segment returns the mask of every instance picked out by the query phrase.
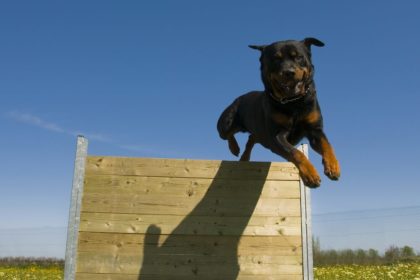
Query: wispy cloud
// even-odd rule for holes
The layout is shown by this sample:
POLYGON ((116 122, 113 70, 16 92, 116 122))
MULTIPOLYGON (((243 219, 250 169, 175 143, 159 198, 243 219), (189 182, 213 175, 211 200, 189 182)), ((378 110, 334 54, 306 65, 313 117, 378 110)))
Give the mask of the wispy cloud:
POLYGON ((83 135, 89 139, 104 142, 113 142, 110 138, 104 135, 96 133, 89 133, 81 131, 77 131, 64 128, 59 125, 43 119, 37 116, 31 114, 18 112, 16 111, 12 111, 7 113, 6 112, 6 117, 15 121, 23 123, 41 128, 48 131, 69 135, 74 137, 78 135, 83 135))
POLYGON ((24 113, 21 113, 14 111, 6 113, 7 117, 16 121, 36 126, 51 131, 61 133, 67 133, 64 129, 53 123, 47 122, 36 116, 24 113))
POLYGON ((142 154, 146 156, 169 157, 167 156, 176 157, 181 154, 167 147, 158 147, 145 144, 134 144, 136 145, 128 144, 122 144, 118 143, 109 137, 99 133, 91 133, 83 131, 67 129, 57 124, 50 121, 45 120, 38 116, 32 114, 15 111, 11 111, 7 113, 6 112, 5 117, 14 121, 37 127, 50 132, 68 135, 74 137, 81 135, 85 136, 88 139, 106 143, 111 144, 121 149, 138 153, 142 154))

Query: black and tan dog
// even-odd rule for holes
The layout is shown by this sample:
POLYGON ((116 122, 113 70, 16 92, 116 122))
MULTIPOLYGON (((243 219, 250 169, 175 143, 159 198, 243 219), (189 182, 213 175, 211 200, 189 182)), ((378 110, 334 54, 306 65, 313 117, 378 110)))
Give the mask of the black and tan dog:
POLYGON ((227 107, 220 117, 217 126, 220 137, 228 142, 230 150, 235 156, 239 155, 240 149, 234 135, 238 132, 250 132, 246 148, 241 157, 241 161, 248 161, 254 144, 259 143, 273 152, 292 162, 296 165, 305 184, 310 187, 319 187, 321 180, 315 168, 303 154, 294 147, 303 137, 307 137, 312 148, 323 156, 324 172, 331 180, 338 180, 340 173, 340 168, 332 147, 323 131, 323 120, 316 95, 315 84, 313 80, 314 70, 311 60, 311 45, 322 47, 324 43, 314 38, 307 38, 301 41, 282 41, 262 46, 248 46, 261 52, 261 76, 265 88, 264 92, 256 91, 250 92, 237 98, 231 105, 227 107))

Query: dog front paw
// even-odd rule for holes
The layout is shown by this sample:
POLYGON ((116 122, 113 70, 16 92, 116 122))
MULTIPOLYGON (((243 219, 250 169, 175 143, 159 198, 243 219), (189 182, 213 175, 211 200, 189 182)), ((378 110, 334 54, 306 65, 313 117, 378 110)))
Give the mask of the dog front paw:
POLYGON ((330 178, 332 180, 338 180, 340 176, 340 167, 338 161, 334 158, 332 159, 323 159, 324 168, 324 172, 326 176, 330 178))
POLYGON ((318 173, 315 168, 311 165, 307 164, 309 165, 302 166, 300 169, 300 175, 304 184, 309 187, 311 188, 315 188, 319 187, 321 183, 321 179, 318 173))

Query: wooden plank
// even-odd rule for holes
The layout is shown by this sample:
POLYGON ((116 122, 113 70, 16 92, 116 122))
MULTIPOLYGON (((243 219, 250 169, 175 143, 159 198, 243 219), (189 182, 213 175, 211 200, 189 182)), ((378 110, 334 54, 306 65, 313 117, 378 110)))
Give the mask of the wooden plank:
POLYGON ((158 227, 162 234, 212 235, 257 235, 261 236, 270 235, 301 235, 301 219, 298 217, 260 217, 262 216, 242 217, 194 216, 190 217, 171 215, 152 215, 130 214, 94 213, 81 213, 80 231, 95 232, 130 233, 138 233, 142 234, 146 233, 151 225, 158 227))
MULTIPOLYGON (((197 276, 191 276, 191 277, 171 275, 169 279, 167 275, 141 275, 140 279, 138 274, 116 274, 94 273, 82 273, 80 272, 76 274, 76 280, 140 280, 138 279, 145 280, 191 280, 210 280, 221 279, 217 278, 213 275, 205 276, 207 275, 201 275, 199 279, 197 276)), ((240 275, 236 278, 225 278, 224 280, 281 280, 302 280, 302 275, 240 275)))
POLYGON ((230 275, 240 268, 240 276, 251 275, 272 275, 291 274, 300 275, 302 258, 300 245, 301 241, 299 237, 240 237, 218 236, 198 236, 176 235, 155 237, 137 234, 116 234, 81 232, 79 239, 78 272, 93 273, 103 273, 134 274, 140 272, 140 266, 143 266, 142 274, 157 274, 162 273, 165 277, 176 275, 196 277, 203 279, 202 275, 212 277, 208 279, 214 279, 223 275, 230 275))
POLYGON ((139 158, 107 157, 95 156, 88 156, 86 164, 86 174, 114 175, 144 176, 165 177, 200 178, 220 179, 227 178, 231 180, 238 179, 280 180, 299 180, 299 176, 297 168, 291 163, 285 162, 274 163, 266 162, 244 162, 199 160, 161 159, 139 158))
POLYGON ((154 254, 146 255, 133 254, 131 255, 115 255, 81 252, 79 252, 78 257, 77 272, 104 273, 111 273, 132 274, 140 272, 146 274, 169 275, 195 275, 198 277, 201 275, 210 275, 216 273, 219 275, 229 275, 239 270, 240 274, 248 275, 257 274, 301 274, 302 270, 301 265, 302 259, 298 256, 236 256, 236 254, 221 256, 187 255, 154 254))
POLYGON ((141 234, 98 233, 88 232, 80 232, 79 237, 79 243, 78 252, 85 252, 118 255, 130 254, 133 252, 140 254, 147 251, 152 251, 158 248, 170 250, 170 254, 182 254, 222 256, 234 254, 250 256, 301 256, 301 236, 267 236, 263 237, 257 236, 213 236, 163 235, 157 236, 141 234))
POLYGON ((211 266, 226 265, 230 264, 233 265, 238 264, 241 266, 245 266, 253 264, 269 265, 273 264, 278 265, 302 265, 302 260, 301 256, 253 256, 239 255, 241 256, 229 255, 216 256, 210 255, 184 254, 176 254, 158 253, 149 255, 135 254, 135 251, 131 254, 103 254, 95 252, 80 252, 79 255, 81 264, 79 267, 79 271, 87 272, 110 273, 114 273, 121 272, 123 266, 127 264, 134 267, 140 268, 140 264, 144 265, 163 266, 179 266, 192 265, 203 266, 207 265, 211 266), (101 263, 102 268, 96 272, 97 265, 94 263, 101 263), (101 260, 97 262, 94 260, 101 260))
POLYGON ((206 215, 219 216, 235 216, 237 217, 254 215, 259 216, 300 216, 300 199, 280 199, 262 198, 258 200, 258 196, 253 198, 229 197, 206 197, 202 199, 198 197, 191 197, 183 199, 169 197, 160 197, 152 195, 148 196, 136 195, 114 195, 111 192, 102 194, 84 194, 83 201, 82 211, 87 212, 117 213, 136 214, 165 214, 202 216, 206 215))
POLYGON ((192 197, 190 196, 202 197, 206 194, 210 196, 227 197, 235 196, 236 197, 245 197, 254 196, 256 191, 262 188, 260 198, 300 198, 299 181, 266 181, 247 179, 241 180, 211 179, 189 178, 151 177, 107 175, 96 175, 90 174, 85 176, 85 187, 84 194, 104 193, 108 193, 116 195, 122 194, 131 195, 152 195, 178 197, 192 197), (208 192, 209 188, 215 191, 208 192))

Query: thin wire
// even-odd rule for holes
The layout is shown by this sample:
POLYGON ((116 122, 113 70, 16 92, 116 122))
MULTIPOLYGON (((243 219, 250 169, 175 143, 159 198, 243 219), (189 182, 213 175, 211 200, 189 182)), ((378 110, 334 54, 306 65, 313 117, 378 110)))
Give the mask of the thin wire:
POLYGON ((314 218, 313 221, 315 223, 333 222, 340 221, 362 220, 369 219, 388 218, 395 217, 420 216, 420 213, 411 213, 409 214, 402 214, 384 215, 372 216, 366 217, 342 218, 330 219, 326 219, 318 220, 318 218, 314 218))
POLYGON ((333 212, 329 212, 323 213, 313 214, 314 218, 316 216, 318 216, 335 215, 351 213, 360 213, 371 212, 388 210, 392 210, 411 209, 415 209, 419 208, 420 210, 420 205, 414 205, 412 206, 393 207, 385 208, 386 207, 382 208, 369 209, 353 210, 345 211, 333 212))
POLYGON ((342 234, 320 235, 323 237, 344 237, 356 235, 361 235, 380 234, 390 233, 407 232, 411 232, 420 231, 420 228, 413 228, 413 229, 395 230, 393 230, 389 231, 385 230, 374 232, 362 232, 352 233, 342 234))

